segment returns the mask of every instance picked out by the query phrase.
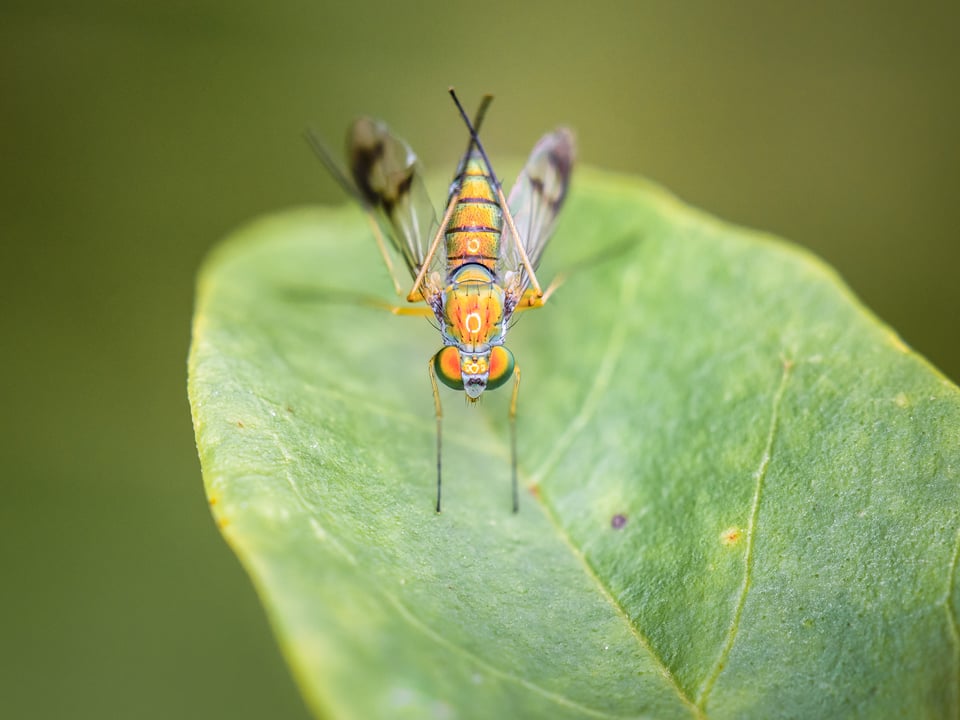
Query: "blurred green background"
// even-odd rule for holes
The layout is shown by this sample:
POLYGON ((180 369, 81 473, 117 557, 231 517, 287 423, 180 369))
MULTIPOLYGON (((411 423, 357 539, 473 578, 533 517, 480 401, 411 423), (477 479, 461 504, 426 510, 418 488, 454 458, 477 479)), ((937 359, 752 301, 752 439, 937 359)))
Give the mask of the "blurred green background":
MULTIPOLYGON (((346 123, 361 111, 387 118, 433 169, 452 169, 465 135, 445 92, 454 83, 470 107, 485 90, 497 94, 484 133, 493 158, 524 155, 541 132, 563 121, 578 130, 582 162, 651 177, 692 203, 727 219, 777 233, 813 249, 837 267, 864 301, 955 381, 960 375, 957 266, 960 182, 959 3, 889 3, 797 4, 752 2, 495 3, 331 3, 204 0, 59 2, 7 0, 0 11, 0 234, 3 251, 3 494, 0 503, 0 716, 7 718, 294 718, 307 716, 251 588, 211 521, 203 495, 186 397, 185 370, 196 269, 211 245, 261 212, 343 199, 299 136, 311 124, 338 146, 346 123)), ((372 290, 391 297, 386 273, 371 267, 372 290)))

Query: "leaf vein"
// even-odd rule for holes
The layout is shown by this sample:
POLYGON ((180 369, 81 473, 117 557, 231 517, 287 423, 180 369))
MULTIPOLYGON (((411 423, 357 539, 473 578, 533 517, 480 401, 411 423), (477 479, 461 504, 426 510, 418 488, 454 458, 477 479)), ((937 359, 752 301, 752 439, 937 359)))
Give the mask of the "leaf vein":
MULTIPOLYGON (((559 693, 554 692, 514 674, 496 667, 475 654, 456 644, 451 642, 418 619, 396 596, 384 589, 381 593, 407 623, 440 645, 468 659, 489 674, 519 685, 555 703, 580 712, 587 716, 607 720, 626 720, 630 718, 636 720, 635 716, 614 715, 579 703, 559 693)), ((319 523, 314 516, 315 506, 301 492, 291 473, 290 469, 294 459, 276 431, 269 431, 284 460, 284 475, 294 495, 303 508, 308 511, 309 523, 318 541, 328 542, 353 565, 357 565, 357 559, 343 546, 332 538, 319 523)))
POLYGON ((591 717, 613 720, 624 720, 631 716, 615 715, 579 703, 562 694, 554 692, 523 678, 494 666, 476 654, 449 640, 429 627, 420 620, 393 594, 384 590, 383 595, 407 623, 439 645, 467 659, 491 675, 519 685, 558 704, 578 711, 591 717))
MULTIPOLYGON (((465 657, 488 673, 507 681, 515 683, 556 703, 578 711, 588 716, 608 720, 625 720, 634 716, 614 715, 579 703, 561 694, 553 692, 530 681, 493 666, 475 654, 451 642, 418 619, 396 596, 386 590, 381 593, 408 624, 444 647, 465 657)), ((314 506, 300 491, 290 472, 290 467, 293 463, 292 457, 277 433, 273 431, 274 441, 284 458, 284 474, 291 489, 300 504, 309 514, 309 523, 318 541, 328 542, 352 564, 357 565, 357 559, 344 547, 330 536, 313 516, 314 506)))
POLYGON ((953 716, 960 718, 960 623, 958 619, 955 606, 951 600, 956 579, 957 568, 960 563, 960 529, 958 529, 955 539, 954 547, 949 569, 943 603, 947 618, 948 628, 954 650, 954 671, 956 676, 953 688, 953 716))
POLYGON ((706 718, 702 712, 686 694, 669 668, 659 655, 655 651, 650 641, 631 619, 623 606, 614 596, 611 591, 601 579, 584 555, 574 544, 571 538, 554 513, 552 508, 541 493, 541 504, 543 512, 554 527, 559 536, 570 549, 571 553, 579 560, 586 574, 596 584, 605 600, 612 606, 624 622, 642 649, 649 654, 664 678, 676 692, 681 702, 689 708, 695 718, 706 718))
POLYGON ((707 675, 696 698, 696 703, 699 708, 703 709, 718 678, 724 668, 737 636, 742 615, 751 584, 754 556, 754 549, 761 498, 779 423, 779 414, 782 401, 795 361, 781 356, 781 376, 773 397, 767 436, 763 452, 757 469, 754 473, 755 484, 746 533, 746 545, 744 553, 744 575, 733 617, 726 639, 711 672, 707 675))
MULTIPOLYGON (((628 327, 626 323, 620 322, 614 325, 592 384, 581 405, 581 409, 554 444, 545 459, 530 477, 529 486, 538 486, 559 461, 563 453, 586 426, 595 413, 603 394, 609 387, 626 341, 628 327)), ((572 540, 542 493, 540 497, 542 510, 573 555, 578 558, 586 574, 599 589, 604 598, 622 619, 640 646, 651 658, 664 678, 695 717, 702 718, 702 713, 685 693, 667 665, 654 649, 650 641, 639 629, 572 540)), ((632 306, 639 281, 636 274, 635 266, 629 265, 623 276, 619 301, 621 307, 628 309, 632 306)))
POLYGON ((328 544, 353 566, 359 565, 357 559, 347 548, 325 529, 317 519, 318 514, 316 504, 304 495, 291 470, 296 461, 281 437, 278 431, 274 429, 269 429, 265 432, 270 436, 283 457, 283 471, 284 477, 292 493, 305 512, 311 529, 318 541, 328 544))
MULTIPOLYGON (((592 384, 581 405, 581 409, 553 445, 544 460, 536 471, 531 474, 530 486, 538 486, 558 462, 563 453, 580 433, 595 413, 603 392, 610 386, 614 371, 622 353, 627 334, 627 325, 623 322, 615 323, 592 384)), ((638 281, 632 265, 624 275, 619 301, 620 306, 629 309, 635 296, 638 281)))

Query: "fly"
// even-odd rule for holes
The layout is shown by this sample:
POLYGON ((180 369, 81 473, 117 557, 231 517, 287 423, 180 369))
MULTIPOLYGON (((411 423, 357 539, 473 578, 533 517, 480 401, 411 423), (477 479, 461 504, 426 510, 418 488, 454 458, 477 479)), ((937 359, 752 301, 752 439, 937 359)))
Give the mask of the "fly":
POLYGON ((504 344, 513 314, 543 306, 559 284, 557 279, 544 290, 535 274, 567 194, 575 154, 573 132, 561 127, 539 139, 507 199, 477 133, 493 96, 484 96, 472 122, 451 87, 450 93, 469 132, 469 142, 451 183, 444 212, 439 222, 428 196, 420 163, 408 144, 396 136, 382 122, 363 116, 352 123, 347 138, 349 177, 339 168, 323 145, 310 133, 308 138, 323 163, 345 189, 363 205, 398 295, 419 306, 390 307, 397 315, 432 316, 437 322, 443 346, 428 362, 437 426, 437 513, 441 510, 442 464, 442 408, 437 380, 455 390, 462 390, 470 403, 478 401, 484 391, 498 388, 514 380, 509 412, 513 511, 518 511, 516 416, 520 370, 511 351, 504 344), (400 256, 414 280, 411 289, 405 295, 386 245, 388 241, 400 256))

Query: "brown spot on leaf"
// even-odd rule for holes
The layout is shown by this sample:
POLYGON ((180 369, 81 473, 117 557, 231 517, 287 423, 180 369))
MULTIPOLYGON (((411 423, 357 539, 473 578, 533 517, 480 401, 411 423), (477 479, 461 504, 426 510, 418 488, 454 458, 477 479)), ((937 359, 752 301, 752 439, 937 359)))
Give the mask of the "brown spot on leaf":
POLYGON ((627 515, 620 513, 616 513, 618 514, 613 515, 610 522, 611 526, 614 530, 618 530, 622 528, 626 525, 627 521, 627 515))
POLYGON ((722 531, 720 535, 720 540, 722 544, 729 546, 737 544, 743 536, 743 533, 741 529, 736 527, 731 527, 722 531))

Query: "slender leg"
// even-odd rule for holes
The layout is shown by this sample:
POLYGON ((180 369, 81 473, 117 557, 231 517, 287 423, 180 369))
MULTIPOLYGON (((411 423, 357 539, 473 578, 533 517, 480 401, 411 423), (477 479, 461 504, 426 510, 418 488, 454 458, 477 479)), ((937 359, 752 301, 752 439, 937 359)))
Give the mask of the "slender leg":
POLYGON ((514 372, 514 384, 509 413, 511 440, 512 491, 513 501, 513 512, 517 513, 519 508, 518 499, 517 456, 516 425, 516 416, 517 402, 520 379, 520 371, 519 366, 516 366, 514 372))
POLYGON ((434 312, 429 306, 395 306, 378 298, 364 297, 363 300, 367 305, 389 312, 394 315, 401 316, 428 317, 434 317, 434 312))
POLYGON ((560 272, 553 280, 543 293, 543 295, 538 297, 533 289, 528 289, 523 295, 514 310, 514 314, 520 312, 541 307, 545 305, 549 298, 566 280, 566 274, 560 272))
POLYGON ((437 456, 436 460, 437 472, 437 491, 436 512, 441 513, 441 434, 442 424, 442 410, 437 382, 433 366, 433 357, 428 362, 428 371, 430 376, 435 406, 435 410, 437 425, 437 456))
POLYGON ((345 304, 362 306, 388 312, 394 315, 401 316, 424 317, 435 317, 434 311, 428 305, 398 306, 373 295, 343 290, 330 290, 318 289, 313 291, 317 296, 322 297, 330 302, 337 302, 345 304))
POLYGON ((497 196, 504 216, 514 238, 522 262, 527 272, 537 298, 543 297, 544 292, 540 286, 533 268, 528 257, 515 224, 506 199, 498 181, 496 187, 497 196))
POLYGON ((428 270, 432 258, 435 253, 456 206, 459 194, 455 193, 452 196, 429 249, 427 254, 424 259, 419 272, 415 280, 412 288, 407 296, 408 302, 415 302, 420 300, 424 297, 420 289, 425 276, 428 270))
POLYGON ((378 248, 387 267, 397 295, 403 298, 403 290, 397 278, 394 266, 387 249, 381 229, 372 212, 366 211, 366 215, 373 232, 378 248))
POLYGON ((624 253, 634 247, 637 241, 633 239, 629 239, 610 248, 582 259, 575 266, 559 271, 546 289, 540 294, 536 288, 529 288, 524 292, 515 309, 514 313, 541 307, 546 304, 549 297, 565 283, 569 276, 586 268, 607 261, 624 253))

